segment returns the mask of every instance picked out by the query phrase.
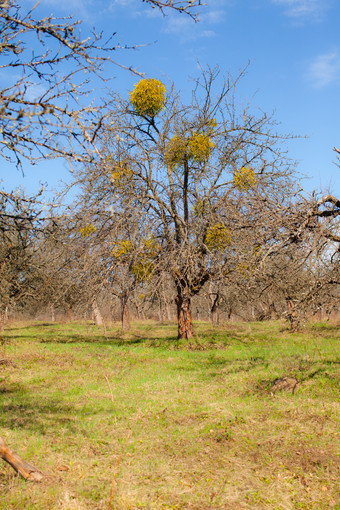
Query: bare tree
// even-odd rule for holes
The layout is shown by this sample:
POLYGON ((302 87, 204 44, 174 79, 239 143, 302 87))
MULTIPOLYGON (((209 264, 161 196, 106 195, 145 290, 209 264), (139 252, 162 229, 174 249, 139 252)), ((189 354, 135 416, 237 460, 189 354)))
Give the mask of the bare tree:
POLYGON ((302 317, 308 313, 314 313, 324 305, 331 302, 335 305, 339 282, 340 238, 340 201, 334 196, 330 194, 319 197, 314 193, 311 197, 299 194, 293 206, 286 208, 283 220, 279 242, 273 251, 269 251, 262 275, 263 288, 280 290, 283 294, 287 305, 286 314, 290 322, 292 330, 296 330, 302 317))
POLYGON ((88 159, 93 149, 91 145, 102 116, 98 105, 84 106, 82 99, 89 91, 89 80, 86 74, 99 76, 103 62, 111 62, 111 53, 119 47, 102 44, 102 36, 94 34, 89 38, 82 40, 79 31, 80 22, 69 18, 56 18, 52 16, 41 19, 34 17, 36 6, 27 12, 14 1, 1 1, 0 8, 0 44, 2 60, 0 68, 20 78, 9 81, 9 85, 0 90, 0 130, 1 156, 21 167, 23 157, 33 162, 40 157, 53 156, 61 156, 73 159, 88 159), (30 48, 34 37, 34 49, 30 48))
POLYGON ((280 145, 283 137, 278 136, 271 120, 264 114, 256 116, 250 107, 246 107, 239 115, 234 96, 237 80, 229 78, 221 84, 218 70, 209 69, 195 82, 192 103, 184 105, 172 87, 165 97, 165 86, 156 80, 141 80, 127 101, 112 93, 112 110, 101 139, 103 159, 92 167, 86 167, 79 178, 84 184, 86 203, 97 204, 97 209, 105 208, 104 195, 114 214, 119 214, 125 204, 126 223, 138 215, 152 225, 159 248, 155 262, 160 270, 170 273, 176 289, 179 338, 189 338, 193 336, 191 298, 200 292, 206 282, 239 270, 248 271, 252 264, 258 264, 267 251, 274 248, 280 229, 280 216, 284 211, 294 186, 291 176, 293 170, 282 154, 280 145))
POLYGON ((32 284, 35 277, 35 270, 32 260, 34 253, 34 242, 35 230, 38 225, 41 204, 38 197, 26 197, 22 192, 10 193, 6 193, 0 190, 0 276, 1 280, 0 293, 0 332, 2 331, 7 313, 9 307, 15 303, 26 301, 31 294, 32 284))
MULTIPOLYGON (((75 161, 91 160, 96 150, 94 144, 97 133, 101 126, 105 104, 89 104, 88 95, 91 91, 90 84, 91 76, 101 77, 104 66, 110 63, 135 72, 134 70, 119 63, 111 57, 121 48, 118 44, 112 44, 113 33, 104 43, 102 34, 93 33, 83 39, 80 32, 81 22, 70 17, 62 18, 51 16, 40 19, 35 16, 37 5, 27 12, 14 0, 0 0, 0 36, 1 69, 10 73, 9 84, 0 90, 0 134, 1 156, 9 161, 14 161, 18 167, 22 167, 22 158, 28 158, 32 163, 41 157, 52 157, 59 156, 75 161), (32 50, 32 37, 34 46, 32 50)), ((163 11, 168 7, 196 18, 195 10, 201 1, 167 1, 145 0, 153 7, 157 7, 163 11)))

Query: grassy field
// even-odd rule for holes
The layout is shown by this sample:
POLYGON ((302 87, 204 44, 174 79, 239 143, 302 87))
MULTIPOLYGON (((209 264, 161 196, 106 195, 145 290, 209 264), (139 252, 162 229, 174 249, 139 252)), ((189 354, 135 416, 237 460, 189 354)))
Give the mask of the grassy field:
POLYGON ((1 434, 6 442, 26 460, 42 469, 48 475, 43 483, 35 484, 23 481, 4 461, 0 465, 0 509, 120 510, 147 509, 163 510, 198 509, 340 509, 339 492, 339 407, 340 325, 324 323, 306 326, 302 333, 290 334, 283 322, 224 324, 217 328, 205 323, 195 324, 197 338, 191 342, 176 341, 176 325, 151 322, 133 323, 131 333, 122 333, 117 324, 104 330, 88 324, 32 323, 8 324, 0 348, 0 404, 1 434))

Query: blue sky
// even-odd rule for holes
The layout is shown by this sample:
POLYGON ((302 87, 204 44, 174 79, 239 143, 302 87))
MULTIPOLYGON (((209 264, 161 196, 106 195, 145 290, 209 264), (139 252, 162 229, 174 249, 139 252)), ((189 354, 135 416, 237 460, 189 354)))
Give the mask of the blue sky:
MULTIPOLYGON (((220 66, 222 73, 230 73, 234 76, 250 62, 247 72, 238 89, 238 96, 243 103, 252 100, 253 105, 269 113, 273 113, 280 124, 279 132, 302 136, 289 143, 289 156, 299 162, 298 171, 310 178, 302 183, 305 190, 330 190, 340 197, 340 170, 334 163, 337 159, 332 147, 340 147, 340 105, 338 94, 340 87, 340 39, 339 34, 340 2, 336 0, 206 0, 206 6, 200 8, 200 23, 195 23, 187 16, 171 12, 165 17, 139 0, 41 0, 36 13, 64 16, 72 14, 83 21, 84 35, 92 26, 108 35, 116 31, 115 42, 121 45, 138 45, 137 50, 119 50, 115 55, 117 61, 126 66, 132 66, 152 77, 166 81, 171 79, 184 95, 189 94, 192 86, 189 78, 199 73, 198 65, 220 66)), ((60 179, 68 181, 70 177, 65 162, 59 161, 44 161, 35 167, 25 166, 25 178, 12 166, 2 164, 0 174, 5 190, 21 186, 33 193, 41 181, 53 189, 60 179)), ((105 70, 106 76, 112 78, 105 86, 126 96, 138 79, 120 68, 111 66, 105 70)), ((104 96, 104 84, 93 82, 96 95, 104 96)), ((36 1, 22 0, 22 6, 32 7, 36 1)))

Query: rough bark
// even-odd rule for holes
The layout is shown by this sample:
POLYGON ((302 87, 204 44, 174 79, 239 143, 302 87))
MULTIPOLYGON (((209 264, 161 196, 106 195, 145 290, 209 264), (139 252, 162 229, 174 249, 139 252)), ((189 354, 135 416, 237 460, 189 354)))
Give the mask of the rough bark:
POLYGON ((192 319, 191 300, 190 295, 185 292, 179 292, 176 298, 177 309, 178 329, 178 339, 190 339, 194 336, 192 319))
POLYGON ((37 482, 41 481, 44 477, 43 473, 33 466, 24 461, 18 454, 8 447, 4 441, 0 436, 0 457, 6 462, 12 466, 14 470, 20 474, 24 479, 31 481, 37 482))
POLYGON ((164 322, 165 319, 164 314, 162 303, 161 299, 159 299, 158 308, 158 316, 159 322, 164 322))
POLYGON ((99 326, 103 326, 104 322, 99 308, 96 299, 94 299, 92 303, 93 318, 96 325, 99 326))
POLYGON ((66 316, 68 322, 72 321, 72 318, 71 307, 67 302, 66 307, 66 316))
POLYGON ((209 295, 210 300, 211 304, 210 311, 210 317, 211 321, 214 325, 218 325, 219 323, 218 303, 219 299, 219 294, 215 292, 210 292, 209 295))
POLYGON ((5 326, 6 320, 6 314, 5 310, 0 310, 0 333, 1 335, 3 331, 5 326))
POLYGON ((290 323, 290 328, 292 332, 296 332, 298 330, 299 326, 299 322, 297 314, 293 300, 289 298, 286 299, 287 303, 287 313, 288 319, 290 323))
POLYGON ((166 302, 166 307, 167 319, 168 321, 172 321, 171 308, 170 303, 168 302, 166 302))
POLYGON ((129 313, 128 306, 128 295, 124 292, 121 296, 121 314, 122 328, 125 332, 126 331, 130 329, 129 313))

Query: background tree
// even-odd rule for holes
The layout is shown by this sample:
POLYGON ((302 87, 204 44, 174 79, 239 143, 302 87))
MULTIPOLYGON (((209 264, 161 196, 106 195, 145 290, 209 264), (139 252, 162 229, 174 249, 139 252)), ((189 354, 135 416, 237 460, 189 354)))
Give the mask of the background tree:
MULTIPOLYGON (((129 304, 132 297, 137 304, 136 296, 143 294, 143 286, 153 278, 157 265, 157 260, 159 247, 152 232, 152 226, 143 222, 137 212, 131 215, 126 207, 126 197, 118 204, 113 193, 109 192, 103 184, 103 180, 99 179, 101 183, 100 189, 96 190, 94 181, 90 176, 83 182, 84 190, 80 196, 74 212, 78 231, 86 248, 88 262, 83 268, 86 274, 84 278, 88 279, 88 287, 97 287, 119 300, 121 312, 122 329, 126 330, 130 328, 129 315, 129 304), (112 204, 114 200, 116 205, 116 214, 112 214, 112 204)), ((109 177, 113 180, 117 179, 118 169, 109 177)), ((98 185, 99 174, 95 174, 95 179, 98 185)))
POLYGON ((8 313, 8 308, 19 303, 24 304, 32 295, 36 272, 33 260, 35 249, 35 233, 38 226, 38 220, 40 214, 37 201, 38 197, 28 197, 19 192, 8 194, 10 193, 0 192, 0 275, 1 279, 0 294, 0 331, 3 328, 5 319, 8 313))

